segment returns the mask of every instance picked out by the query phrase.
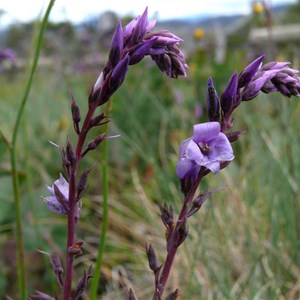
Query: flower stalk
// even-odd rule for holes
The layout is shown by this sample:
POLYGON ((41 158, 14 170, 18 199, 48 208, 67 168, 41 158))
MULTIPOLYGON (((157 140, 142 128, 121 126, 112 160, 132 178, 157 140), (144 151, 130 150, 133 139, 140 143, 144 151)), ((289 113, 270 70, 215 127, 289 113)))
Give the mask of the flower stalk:
MULTIPOLYGON (((159 69, 170 77, 175 78, 181 75, 185 76, 186 63, 183 55, 177 46, 182 40, 168 31, 150 32, 155 25, 155 21, 148 21, 148 13, 147 8, 142 15, 133 20, 123 28, 120 21, 118 22, 113 37, 108 61, 92 88, 88 98, 88 110, 81 128, 80 123, 81 119, 80 110, 72 95, 71 108, 74 129, 77 135, 76 147, 74 149, 71 142, 68 138, 65 147, 59 147, 61 154, 64 168, 67 174, 67 181, 63 177, 58 180, 48 189, 52 195, 45 198, 45 202, 49 209, 57 213, 67 215, 67 236, 65 278, 61 280, 63 300, 76 300, 86 288, 89 280, 92 276, 92 270, 85 271, 83 277, 77 285, 76 291, 72 294, 73 267, 74 259, 80 254, 83 243, 76 241, 76 229, 79 218, 80 210, 79 201, 86 189, 87 176, 91 169, 87 169, 79 174, 81 160, 91 151, 96 149, 104 140, 113 137, 108 137, 104 134, 98 136, 88 143, 86 139, 88 134, 94 126, 106 126, 108 118, 104 113, 96 114, 96 109, 105 104, 122 84, 130 66, 138 63, 146 56, 151 56, 156 63, 159 69)), ((104 190, 103 222, 95 273, 95 277, 92 284, 91 299, 96 299, 99 280, 104 252, 108 218, 108 207, 107 150, 107 146, 104 146, 104 166, 103 170, 104 190)))

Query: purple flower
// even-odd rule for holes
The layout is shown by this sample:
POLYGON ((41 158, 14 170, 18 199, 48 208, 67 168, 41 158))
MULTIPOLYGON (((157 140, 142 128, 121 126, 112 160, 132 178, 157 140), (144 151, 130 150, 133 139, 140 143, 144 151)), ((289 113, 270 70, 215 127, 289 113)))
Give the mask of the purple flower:
POLYGON ((192 137, 182 142, 180 147, 179 160, 176 169, 177 174, 180 179, 184 179, 188 177, 196 177, 203 166, 215 174, 220 171, 220 167, 222 162, 230 161, 234 159, 233 151, 230 142, 224 133, 220 132, 220 124, 217 122, 208 122, 205 123, 194 125, 194 132, 192 137))
POLYGON ((7 48, 8 49, 1 50, 0 53, 0 63, 5 60, 10 60, 8 61, 14 62, 16 58, 16 56, 15 52, 11 49, 7 48))
POLYGON ((52 211, 59 214, 67 214, 68 212, 68 206, 69 188, 69 184, 64 177, 60 174, 60 178, 54 182, 54 183, 51 187, 49 186, 47 187, 49 192, 51 193, 51 196, 45 197, 44 200, 48 208, 52 211))

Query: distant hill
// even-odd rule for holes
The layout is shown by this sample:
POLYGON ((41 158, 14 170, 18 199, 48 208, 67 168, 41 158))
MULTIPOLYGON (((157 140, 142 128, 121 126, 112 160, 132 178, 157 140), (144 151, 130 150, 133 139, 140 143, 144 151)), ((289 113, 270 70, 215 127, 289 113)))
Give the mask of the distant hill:
MULTIPOLYGON (((156 27, 160 29, 166 28, 184 39, 186 46, 187 44, 189 49, 194 44, 193 37, 193 33, 195 29, 199 27, 203 29, 208 33, 212 32, 216 30, 221 30, 226 33, 230 33, 234 32, 243 26, 249 21, 250 15, 241 15, 243 14, 231 15, 229 16, 200 14, 199 16, 194 16, 189 18, 169 20, 165 21, 159 21, 156 27)), ((273 16, 276 18, 285 12, 288 6, 289 5, 278 5, 273 7, 272 10, 273 16)))

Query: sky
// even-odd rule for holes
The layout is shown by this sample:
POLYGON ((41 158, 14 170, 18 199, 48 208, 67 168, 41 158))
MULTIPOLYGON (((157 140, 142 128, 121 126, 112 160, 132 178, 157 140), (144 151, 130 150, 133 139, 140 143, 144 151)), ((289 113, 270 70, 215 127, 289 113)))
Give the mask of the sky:
MULTIPOLYGON (((238 13, 246 14, 250 13, 252 0, 160 0, 67 0, 56 0, 54 7, 52 10, 50 18, 53 21, 63 21, 68 20, 77 23, 86 20, 90 17, 96 16, 107 10, 115 11, 119 16, 130 15, 140 15, 148 5, 149 12, 149 16, 155 16, 156 19, 162 20, 207 14, 224 14, 228 15, 238 13)), ((35 19, 39 14, 45 10, 48 2, 43 0, 0 0, 0 9, 5 11, 6 13, 0 17, 0 26, 4 26, 17 20, 23 22, 35 19)), ((286 3, 295 3, 297 0, 265 0, 272 5, 286 3)))

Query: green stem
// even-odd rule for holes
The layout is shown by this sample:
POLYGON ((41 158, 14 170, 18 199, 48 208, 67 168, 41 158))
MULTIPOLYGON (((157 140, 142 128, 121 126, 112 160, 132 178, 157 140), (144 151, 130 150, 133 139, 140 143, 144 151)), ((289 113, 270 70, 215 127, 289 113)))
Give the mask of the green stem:
MULTIPOLYGON (((97 300, 97 292, 101 274, 101 271, 104 254, 106 241, 106 236, 108 225, 108 193, 109 189, 108 168, 108 142, 104 141, 102 148, 103 153, 102 160, 103 165, 102 166, 102 174, 103 196, 103 211, 102 220, 101 233, 98 246, 98 251, 97 258, 93 273, 93 277, 91 285, 90 294, 90 300, 97 300)), ((109 115, 111 109, 111 105, 112 101, 107 104, 105 115, 109 115)), ((107 133, 107 124, 105 130, 107 133)))
POLYGON ((21 118, 24 112, 25 105, 26 105, 31 88, 33 80, 34 75, 36 70, 41 49, 43 39, 50 12, 54 4, 55 0, 51 0, 48 6, 42 22, 34 54, 32 67, 31 68, 27 84, 26 85, 24 94, 18 111, 16 120, 13 131, 10 152, 10 157, 12 176, 12 180, 14 197, 16 224, 17 253, 17 263, 18 285, 20 296, 22 300, 26 299, 26 285, 25 274, 24 251, 23 233, 22 224, 22 217, 20 195, 19 181, 17 167, 17 155, 16 151, 17 145, 17 138, 20 126, 21 118))

